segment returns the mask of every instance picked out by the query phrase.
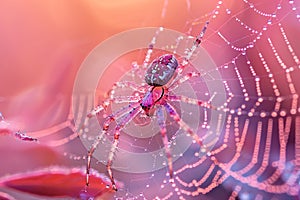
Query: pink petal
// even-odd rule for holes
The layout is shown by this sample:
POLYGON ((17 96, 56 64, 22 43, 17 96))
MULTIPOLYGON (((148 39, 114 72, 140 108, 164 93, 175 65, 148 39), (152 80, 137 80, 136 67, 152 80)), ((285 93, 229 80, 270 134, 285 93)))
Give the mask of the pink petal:
POLYGON ((3 192, 0 192, 0 199, 3 200, 17 200, 15 198, 8 194, 3 192))
MULTIPOLYGON (((30 193, 37 195, 41 195, 50 197, 59 196, 75 197, 83 199, 88 199, 89 197, 93 197, 100 196, 107 193, 113 195, 113 191, 110 186, 110 182, 108 178, 102 175, 94 170, 91 171, 90 181, 90 185, 87 187, 85 187, 85 170, 81 168, 75 168, 52 167, 44 169, 30 172, 26 173, 17 174, 0 179, 0 185, 20 191, 30 193)), ((120 187, 120 183, 118 186, 120 187)))

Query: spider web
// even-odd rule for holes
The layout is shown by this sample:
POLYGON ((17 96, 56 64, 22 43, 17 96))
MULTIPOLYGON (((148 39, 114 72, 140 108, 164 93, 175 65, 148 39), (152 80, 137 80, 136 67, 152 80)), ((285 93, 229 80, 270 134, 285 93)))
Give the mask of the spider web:
MULTIPOLYGON (((224 105, 232 111, 223 115, 226 119, 217 142, 212 149, 212 153, 218 161, 217 165, 210 158, 199 154, 199 149, 195 145, 187 151, 182 154, 174 164, 176 175, 174 184, 168 182, 167 168, 143 173, 133 173, 118 171, 114 172, 117 179, 125 183, 125 187, 114 195, 116 199, 233 199, 295 199, 300 198, 300 123, 299 90, 300 83, 298 78, 300 74, 299 45, 298 39, 300 14, 299 1, 254 1, 240 0, 238 1, 226 1, 210 2, 209 10, 201 9, 197 1, 186 1, 186 10, 197 14, 190 16, 186 22, 185 33, 192 36, 196 36, 204 23, 210 19, 210 24, 203 41, 202 46, 211 56, 217 66, 209 72, 217 72, 221 74, 220 80, 225 88, 226 101, 224 105)), ((57 140, 53 140, 48 144, 57 147, 78 144, 77 134, 78 127, 73 122, 74 117, 70 108, 70 113, 65 121, 52 127, 35 132, 29 133, 32 137, 43 138, 53 135, 59 135, 65 129, 71 130, 57 140)), ((90 100, 93 96, 85 93, 75 97, 80 103, 77 108, 79 114, 75 118, 84 119, 83 111, 93 107, 90 100)), ((161 18, 163 22, 173 10, 169 9, 171 2, 166 0, 162 8, 161 18)), ((80 160, 85 153, 83 148, 79 148, 78 152, 66 153, 71 159, 80 160)), ((125 145, 135 147, 140 145, 129 141, 125 145)), ((98 164, 98 170, 105 171, 104 165, 98 164)), ((181 108, 181 115, 189 112, 181 108)), ((121 69, 120 74, 127 73, 126 69, 121 69)), ((211 80, 216 81, 217 77, 211 80)))

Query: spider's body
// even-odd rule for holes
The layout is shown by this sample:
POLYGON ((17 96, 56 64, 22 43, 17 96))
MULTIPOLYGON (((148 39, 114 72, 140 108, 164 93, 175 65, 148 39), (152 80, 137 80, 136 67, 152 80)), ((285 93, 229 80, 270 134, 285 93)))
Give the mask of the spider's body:
MULTIPOLYGON (((112 89, 114 95, 114 90, 120 85, 131 88, 137 92, 138 96, 123 96, 116 98, 112 96, 101 105, 98 106, 87 115, 87 119, 100 113, 111 103, 129 102, 129 105, 122 108, 107 116, 104 121, 102 131, 92 145, 88 152, 87 161, 87 172, 86 183, 88 186, 89 180, 89 174, 91 158, 101 140, 103 135, 107 133, 112 121, 116 121, 117 122, 113 130, 113 143, 108 156, 107 166, 107 170, 114 190, 117 190, 111 168, 114 156, 118 147, 119 139, 122 129, 131 121, 143 111, 148 117, 156 117, 164 146, 167 159, 167 163, 169 171, 170 180, 173 180, 173 175, 172 156, 167 135, 166 119, 163 113, 164 110, 179 126, 182 129, 190 135, 196 143, 198 143, 202 150, 208 153, 206 147, 203 143, 201 138, 182 120, 176 109, 170 102, 184 102, 190 104, 211 108, 213 107, 199 100, 180 95, 175 95, 171 92, 180 84, 193 77, 201 76, 199 72, 194 72, 188 73, 184 75, 181 74, 195 50, 199 45, 209 23, 207 22, 200 33, 195 40, 193 45, 187 52, 181 63, 179 63, 173 54, 165 54, 153 60, 147 67, 144 79, 147 84, 145 89, 141 93, 135 83, 129 82, 122 82, 118 84, 115 84, 115 88, 112 89), (178 76, 178 78, 173 77, 178 76), (121 119, 117 121, 116 119, 121 119)), ((150 57, 152 50, 149 46, 148 55, 150 57)))
POLYGON ((145 76, 145 80, 148 85, 153 86, 162 86, 168 83, 172 78, 178 66, 178 62, 174 55, 170 54, 165 54, 153 60, 152 62, 149 66, 146 72, 145 76))
POLYGON ((140 104, 142 108, 147 116, 150 116, 150 111, 154 106, 157 103, 163 100, 165 90, 164 85, 166 85, 173 77, 178 66, 178 62, 174 55, 170 54, 165 54, 153 60, 151 64, 149 66, 146 72, 145 77, 145 81, 148 85, 153 86, 145 95, 142 100, 140 104))
POLYGON ((152 112, 156 103, 160 103, 163 99, 164 95, 164 90, 165 90, 163 86, 153 86, 145 95, 142 99, 140 105, 144 111, 147 116, 152 116, 153 114, 153 112, 152 112))

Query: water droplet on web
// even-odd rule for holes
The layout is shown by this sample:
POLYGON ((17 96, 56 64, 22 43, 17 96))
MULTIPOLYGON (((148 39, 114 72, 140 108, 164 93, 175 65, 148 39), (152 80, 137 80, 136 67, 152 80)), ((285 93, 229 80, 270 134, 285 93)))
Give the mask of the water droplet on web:
POLYGON ((273 24, 271 23, 273 22, 269 19, 267 23, 269 25, 273 24))
POLYGON ((263 30, 266 31, 267 30, 267 26, 263 26, 263 30))
POLYGON ((277 7, 278 10, 282 8, 280 4, 278 4, 277 7))

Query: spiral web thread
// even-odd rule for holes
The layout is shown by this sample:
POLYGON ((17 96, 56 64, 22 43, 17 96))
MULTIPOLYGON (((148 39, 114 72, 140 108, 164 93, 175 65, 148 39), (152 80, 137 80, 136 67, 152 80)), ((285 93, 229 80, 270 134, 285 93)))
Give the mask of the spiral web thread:
MULTIPOLYGON (((183 164, 175 169, 175 182, 170 185, 166 175, 162 177, 154 173, 141 177, 132 178, 128 183, 133 185, 142 183, 143 187, 135 189, 128 189, 116 195, 116 197, 139 199, 188 199, 199 197, 206 199, 221 197, 225 199, 263 199, 273 197, 280 199, 300 198, 300 117, 299 94, 300 84, 298 78, 300 74, 299 43, 294 37, 300 33, 300 21, 299 2, 293 1, 255 1, 239 0, 234 7, 229 6, 229 2, 220 0, 210 13, 193 18, 186 22, 187 33, 194 36, 199 29, 199 24, 204 24, 208 17, 212 17, 203 46, 209 50, 215 48, 219 50, 218 54, 224 54, 224 56, 212 56, 218 67, 214 69, 222 74, 222 80, 226 91, 227 99, 224 105, 229 111, 226 116, 226 124, 218 141, 211 153, 219 160, 218 166, 207 157, 200 156, 196 153, 183 164), (247 19, 248 16, 253 16, 254 20, 247 19), (154 193, 150 191, 159 191, 154 193)), ((73 117, 71 113, 64 122, 40 131, 27 133, 33 137, 40 138, 57 134, 64 129, 69 129, 75 132, 57 141, 51 141, 50 146, 62 146, 77 138, 77 133, 73 130, 79 130, 73 123, 73 117)), ((80 114, 93 107, 88 99, 94 97, 82 95, 76 97, 80 103, 78 109, 80 114)), ((165 1, 162 13, 162 19, 167 15, 169 1, 165 1)), ((195 2, 187 1, 187 8, 192 8, 195 2)), ((81 158, 76 156, 70 156, 74 159, 81 158)), ((77 115, 78 119, 86 116, 77 115)))

